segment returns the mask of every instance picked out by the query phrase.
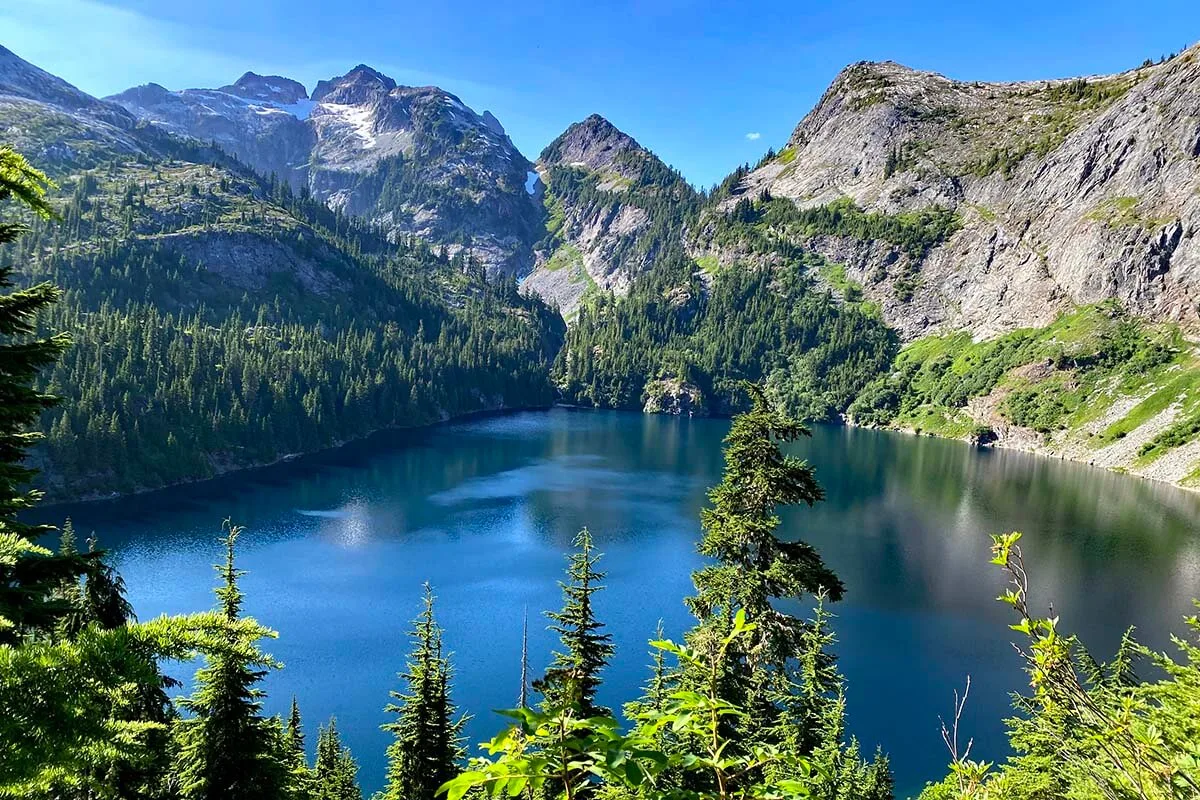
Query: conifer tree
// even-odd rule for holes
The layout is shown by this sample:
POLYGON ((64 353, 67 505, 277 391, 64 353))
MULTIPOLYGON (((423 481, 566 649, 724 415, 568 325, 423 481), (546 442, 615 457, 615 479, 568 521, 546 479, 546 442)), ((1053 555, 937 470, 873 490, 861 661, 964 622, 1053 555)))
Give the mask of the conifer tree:
MULTIPOLYGON (((24 488, 36 473, 21 463, 28 447, 41 437, 28 430, 38 419, 42 411, 54 405, 56 399, 33 388, 33 380, 41 369, 54 363, 71 343, 65 333, 43 338, 30 338, 36 329, 36 316, 59 299, 59 289, 48 282, 27 288, 0 295, 0 377, 0 529, 33 539, 50 529, 44 526, 27 526, 16 521, 15 514, 31 507, 40 496, 39 492, 24 488)), ((51 181, 10 148, 0 146, 0 203, 13 201, 37 217, 49 220, 54 214, 44 194, 51 181)), ((0 218, 0 246, 14 241, 29 228, 18 219, 0 218)), ((10 267, 0 267, 0 290, 12 287, 10 267)))
POLYGON ((308 765, 302 721, 297 698, 293 695, 290 711, 282 736, 283 752, 280 757, 287 762, 290 775, 291 796, 300 800, 307 800, 313 797, 316 791, 315 773, 308 765))
MULTIPOLYGON (((891 800, 893 784, 888 757, 877 751, 871 762, 864 759, 858 739, 846 735, 845 681, 837 669, 832 651, 836 638, 830 627, 831 614, 825 608, 823 596, 819 596, 811 620, 807 621, 796 657, 797 665, 796 673, 790 677, 794 688, 781 702, 782 710, 769 737, 784 749, 811 757, 812 771, 806 778, 815 797, 822 798, 852 797, 858 800, 891 800)), ((772 778, 788 780, 799 776, 775 773, 772 778)))
MULTIPOLYGON (((59 636, 68 638, 75 635, 88 622, 88 615, 85 606, 84 590, 78 575, 72 574, 63 577, 58 593, 69 610, 66 610, 57 625, 57 632, 59 636)), ((61 529, 58 556, 73 557, 79 555, 77 539, 72 521, 68 518, 61 529)))
MULTIPOLYGON (((723 637, 738 609, 758 626, 749 645, 730 652, 730 685, 737 695, 728 699, 753 707, 749 694, 768 690, 765 685, 769 668, 779 672, 800 647, 805 629, 804 621, 776 609, 773 602, 822 593, 834 600, 841 598, 844 587, 813 547, 800 539, 786 540, 779 536, 778 507, 801 504, 812 505, 825 496, 809 464, 782 452, 781 446, 810 434, 804 426, 772 409, 761 387, 746 382, 752 408, 734 418, 724 446, 725 466, 722 481, 708 493, 711 505, 700 513, 704 535, 699 550, 714 562, 692 574, 697 593, 686 601, 700 623, 688 638, 699 648, 723 637)), ((780 681, 773 679, 773 691, 781 691, 780 681)))
MULTIPOLYGON (((825 496, 808 464, 782 452, 782 446, 809 434, 806 428, 772 408, 760 386, 745 384, 752 408, 734 418, 725 440, 723 481, 709 492, 711 506, 700 513, 704 535, 699 551, 715 562, 693 573, 697 594, 686 601, 699 622, 687 636, 688 643, 712 658, 732 628, 736 614, 743 613, 755 626, 750 635, 719 651, 724 662, 716 678, 720 697, 748 712, 722 721, 733 752, 752 752, 758 746, 777 747, 821 762, 823 771, 817 779, 803 778, 820 796, 890 798, 891 784, 886 757, 868 763, 862 758, 856 740, 845 741, 843 688, 830 651, 833 640, 823 605, 825 598, 840 599, 844 587, 813 547, 802 540, 780 538, 779 507, 815 503, 825 496), (775 601, 796 599, 813 594, 820 599, 815 620, 810 623, 776 609, 775 601)), ((709 685, 714 678, 684 669, 670 678, 687 690, 709 685)), ((794 780, 800 775, 774 775, 777 780, 794 780)))
POLYGON ((270 669, 280 665, 256 647, 259 639, 276 634, 242 615, 243 596, 237 581, 244 573, 235 567, 235 545, 241 529, 226 520, 225 562, 214 566, 222 581, 215 590, 222 626, 219 633, 224 647, 209 655, 208 663, 196 672, 194 693, 179 703, 192 716, 177 723, 179 754, 177 768, 181 796, 187 800, 277 800, 288 787, 288 764, 279 762, 279 725, 260 715, 263 692, 257 685, 270 669))
POLYGON ((314 774, 313 800, 361 800, 362 794, 357 781, 358 767, 349 750, 342 745, 336 724, 336 718, 331 717, 327 726, 319 729, 314 774))
POLYGON ((305 755, 305 740, 302 727, 302 722, 297 699, 295 695, 293 695, 286 731, 288 744, 293 753, 303 759, 305 755))
POLYGON ((98 548, 98 541, 94 535, 88 538, 88 553, 91 558, 88 565, 83 595, 87 618, 104 628, 116 628, 135 618, 132 606, 127 600, 124 580, 116 570, 103 558, 103 551, 98 548))
POLYGON ((604 587, 600 584, 606 574, 596 569, 600 555, 595 553, 590 532, 584 527, 574 541, 576 551, 569 557, 568 582, 560 582, 564 603, 562 611, 546 613, 552 621, 551 630, 558 634, 563 650, 556 653, 544 677, 533 686, 544 695, 546 708, 550 710, 573 710, 583 718, 605 715, 609 711, 596 705, 595 696, 601 682, 600 674, 614 652, 611 634, 603 633, 604 625, 596 617, 593 605, 593 595, 604 587))
MULTIPOLYGON (((63 616, 73 612, 72 599, 64 598, 60 590, 85 572, 88 558, 75 553, 54 554, 33 542, 51 527, 21 523, 16 514, 32 507, 42 493, 25 487, 36 473, 23 464, 27 448, 41 436, 30 430, 44 410, 54 405, 56 399, 33 388, 33 380, 41 369, 55 363, 71 342, 65 334, 35 338, 36 317, 58 299, 59 290, 48 282, 3 294, 3 290, 12 287, 11 268, 3 265, 0 269, 0 644, 20 641, 26 633, 51 632, 63 616)), ((28 229, 22 219, 6 213, 8 202, 16 202, 18 213, 29 213, 46 220, 54 214, 44 194, 51 182, 11 148, 0 146, 0 219, 0 245, 12 242, 28 229)))
POLYGON ((458 762, 464 755, 461 732, 467 718, 455 719, 456 709, 450 697, 451 665, 442 648, 442 631, 434 617, 434 595, 426 583, 423 612, 415 621, 410 635, 415 642, 405 672, 400 674, 406 691, 390 693, 397 702, 387 705, 386 710, 397 715, 397 720, 382 727, 395 736, 388 749, 387 784, 383 794, 384 800, 434 800, 438 788, 458 774, 458 762))

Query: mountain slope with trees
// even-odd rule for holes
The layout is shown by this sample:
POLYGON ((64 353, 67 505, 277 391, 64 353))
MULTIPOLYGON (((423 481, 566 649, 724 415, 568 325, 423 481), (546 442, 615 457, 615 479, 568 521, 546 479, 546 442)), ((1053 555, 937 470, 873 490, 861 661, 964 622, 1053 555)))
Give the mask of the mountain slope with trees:
MULTIPOLYGON (((546 704, 503 712, 516 723, 489 743, 486 755, 464 764, 451 692, 452 674, 428 587, 401 690, 393 695, 387 798, 460 800, 472 791, 496 798, 526 795, 566 800, 695 798, 797 800, 819 796, 890 800, 894 792, 886 755, 867 759, 845 729, 844 683, 836 669, 825 606, 846 589, 810 544, 780 532, 779 508, 823 500, 813 467, 781 449, 808 431, 772 406, 762 388, 747 384, 750 410, 735 418, 725 442, 725 470, 701 516, 701 550, 711 560, 693 575, 696 593, 687 603, 698 621, 681 644, 655 639, 652 647, 677 659, 673 669, 658 659, 645 695, 631 700, 627 727, 590 701, 613 649, 590 603, 603 578, 587 531, 582 532, 563 587, 564 608, 551 616, 562 646, 540 686, 546 704), (813 620, 796 619, 777 603, 817 595, 813 620)), ((121 579, 98 548, 79 553, 70 524, 65 525, 57 552, 36 542, 50 531, 22 524, 15 514, 37 503, 21 458, 39 436, 27 430, 57 399, 34 388, 34 376, 62 354, 68 343, 60 332, 39 332, 37 318, 58 296, 50 283, 11 292, 8 267, 0 272, 0 411, 0 796, 44 800, 89 800, 98 797, 288 800, 362 800, 354 759, 341 745, 334 719, 318 733, 316 760, 310 767, 299 706, 294 699, 288 721, 262 715, 262 678, 280 666, 259 644, 279 634, 243 613, 242 571, 235 566, 239 528, 227 520, 213 611, 136 622, 121 579), (172 702, 161 664, 202 659, 188 696, 172 702)), ((994 561, 1012 580, 1001 600, 1011 605, 1021 622, 1012 626, 1030 676, 1031 696, 1017 698, 1010 732, 1016 755, 1000 766, 973 761, 958 745, 961 702, 945 735, 951 765, 944 781, 926 787, 925 799, 993 797, 1182 800, 1200 791, 1197 764, 1200 649, 1179 638, 1180 660, 1142 648, 1126 635, 1114 661, 1100 664, 1052 620, 1035 614, 1018 533, 995 537, 994 561), (1155 668, 1153 680, 1137 677, 1143 665, 1155 668)), ((47 220, 46 178, 11 150, 0 150, 0 198, 47 220)), ((25 220, 0 222, 0 242, 11 243, 24 232, 25 220)))
POLYGON ((48 437, 36 454, 43 487, 60 500, 153 488, 330 446, 387 427, 420 425, 475 411, 551 404, 555 397, 546 375, 562 336, 562 323, 543 303, 520 295, 512 278, 487 276, 484 265, 463 251, 434 250, 416 236, 389 241, 379 229, 347 216, 273 178, 264 178, 221 151, 135 122, 121 110, 90 98, 5 52, 5 95, 0 96, 0 138, 28 141, 30 125, 39 124, 41 164, 58 181, 51 204, 57 220, 35 221, 19 240, 0 248, 0 263, 26 285, 47 279, 62 287, 65 298, 39 321, 46 330, 68 330, 76 343, 39 384, 71 401, 41 418, 48 437))
POLYGON ((548 217, 546 237, 537 245, 537 266, 523 286, 558 305, 565 318, 573 319, 584 297, 608 291, 620 296, 629 292, 632 281, 655 264, 682 256, 683 232, 699 206, 700 196, 681 175, 601 116, 593 115, 571 126, 544 149, 536 165, 548 217))
POLYGON ((684 255, 658 260, 630 283, 625 299, 601 294, 581 309, 555 366, 555 380, 570 402, 678 413, 729 413, 728 380, 765 379, 774 398, 800 417, 883 425, 1058 455, 1185 485, 1200 484, 1200 426, 1197 422, 1200 304, 1195 231, 1200 211, 1200 125, 1194 114, 1199 46, 1119 75, 1014 84, 963 83, 889 63, 853 65, 844 70, 780 152, 769 151, 757 166, 739 168, 695 206, 682 231, 684 255))
POLYGON ((725 414, 738 410, 737 381, 764 381, 774 401, 801 418, 887 426, 1045 452, 1187 485, 1200 481, 1200 399, 1195 239, 1200 131, 1193 113, 1198 48, 1117 75, 1013 84, 965 83, 887 63, 853 65, 845 70, 784 146, 706 192, 695 190, 655 155, 597 114, 571 126, 542 152, 534 172, 490 114, 478 115, 438 89, 403 87, 364 64, 307 92, 289 79, 249 73, 226 87, 175 92, 148 85, 100 102, 5 51, 0 54, 0 131, 58 179, 67 223, 50 242, 39 229, 0 257, 62 284, 80 316, 55 320, 136 350, 121 334, 146 312, 166 337, 221 360, 183 371, 148 350, 102 368, 105 375, 152 366, 175 382, 169 394, 191 398, 187 375, 222 388, 187 415, 159 414, 165 400, 98 377, 97 368, 116 351, 77 348, 53 378, 59 391, 79 398, 78 417, 48 414, 55 460, 84 462, 110 446, 129 453, 132 473, 83 475, 76 465, 56 485, 54 460, 45 461, 48 485, 65 494, 118 491, 211 473, 345 440, 383 425, 419 423, 470 410, 554 402, 672 413, 725 414), (401 361, 429 366, 392 372, 372 350, 390 321, 405 342, 417 335, 456 355, 436 364, 407 344, 401 361), (571 324, 567 335, 544 307, 479 274, 517 273, 523 292, 554 304, 571 324), (74 387, 85 380, 114 397, 135 396, 145 422, 74 387), (152 424, 155 445, 140 453, 117 429, 152 424), (322 378, 281 378, 287 389, 246 389, 282 371, 322 378), (217 434, 186 432, 186 424, 217 415, 217 434), (280 407, 287 424, 246 422, 280 407), (96 315, 120 311, 124 320, 100 327, 96 315))

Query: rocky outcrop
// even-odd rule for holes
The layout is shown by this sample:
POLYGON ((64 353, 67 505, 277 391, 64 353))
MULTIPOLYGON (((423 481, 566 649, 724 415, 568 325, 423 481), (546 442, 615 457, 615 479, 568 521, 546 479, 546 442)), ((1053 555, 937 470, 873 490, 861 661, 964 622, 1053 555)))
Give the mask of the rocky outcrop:
POLYGON ((305 87, 297 81, 280 76, 264 76, 251 72, 247 72, 233 84, 221 87, 218 91, 237 96, 249 100, 275 104, 282 106, 294 105, 309 99, 305 87))
POLYGON ((297 188, 305 183, 308 160, 316 139, 303 118, 307 96, 299 86, 301 97, 296 98, 296 89, 279 83, 279 92, 273 92, 267 87, 268 79, 248 73, 235 84, 220 90, 192 89, 175 92, 153 83, 133 88, 107 99, 142 120, 169 133, 217 145, 264 175, 273 174, 297 188), (291 105, 281 105, 270 99, 262 99, 265 94, 293 101, 291 105))
POLYGON ((743 178, 723 207, 726 211, 741 197, 788 198, 804 208, 823 205, 848 197, 863 209, 897 215, 938 206, 957 212, 960 229, 913 265, 901 264, 895 248, 846 237, 818 238, 807 243, 841 265, 907 339, 936 330, 966 329, 983 338, 1018 327, 1047 325, 1061 310, 1113 297, 1141 316, 1195 326, 1200 305, 1200 109, 1200 49, 1198 45, 1163 63, 1109 76, 1019 83, 961 82, 889 62, 856 64, 844 70, 780 151, 743 178))
POLYGON ((631 137, 618 129, 599 114, 593 114, 582 121, 573 124, 543 150, 538 165, 546 168, 561 166, 580 168, 614 178, 632 179, 637 177, 639 163, 643 158, 654 157, 631 137))
POLYGON ((137 154, 145 152, 145 144, 137 135, 135 118, 124 110, 93 98, 65 81, 25 61, 8 49, 0 45, 0 140, 32 159, 40 167, 55 173, 74 166, 90 166, 114 153, 137 154))
POLYGON ((418 236, 453 251, 466 250, 490 270, 524 274, 533 266, 533 243, 542 236, 544 211, 524 187, 532 165, 519 153, 493 115, 478 115, 453 95, 435 87, 405 87, 367 65, 358 65, 344 75, 318 82, 310 98, 299 83, 286 78, 245 73, 237 82, 220 88, 171 91, 150 83, 108 98, 141 119, 177 135, 214 142, 265 175, 272 173, 326 201, 331 207, 373 220, 395 237, 418 236))
POLYGON ((624 295, 633 280, 652 265, 667 243, 682 243, 684 212, 699 199, 682 177, 636 141, 597 114, 572 125, 544 149, 535 167, 545 188, 544 201, 549 211, 551 230, 537 255, 537 267, 524 286, 559 306, 569 320, 588 291, 602 290, 624 295))
POLYGON ((645 399, 643 413, 657 413, 692 416, 707 416, 708 410, 701 390, 693 384, 676 379, 660 379, 647 382, 643 392, 645 399))

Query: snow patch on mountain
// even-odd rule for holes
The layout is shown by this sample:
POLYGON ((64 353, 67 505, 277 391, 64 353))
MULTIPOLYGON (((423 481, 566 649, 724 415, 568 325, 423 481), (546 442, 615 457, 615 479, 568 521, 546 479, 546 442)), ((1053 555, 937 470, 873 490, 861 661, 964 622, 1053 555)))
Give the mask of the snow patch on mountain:
POLYGON ((340 118, 345 124, 349 126, 362 141, 362 146, 367 149, 374 148, 378 142, 373 130, 373 120, 370 108, 342 104, 324 103, 320 105, 323 112, 340 118))
POLYGON ((298 119, 303 120, 308 119, 316 103, 308 99, 303 99, 291 104, 283 105, 280 108, 298 119))

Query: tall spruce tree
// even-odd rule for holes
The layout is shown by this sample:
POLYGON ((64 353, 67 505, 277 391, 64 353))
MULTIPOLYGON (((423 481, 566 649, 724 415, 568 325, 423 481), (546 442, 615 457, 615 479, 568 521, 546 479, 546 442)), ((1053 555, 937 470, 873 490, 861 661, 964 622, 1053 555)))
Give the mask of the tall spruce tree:
POLYGON ((758 625, 755 645, 767 661, 777 662, 795 653, 804 631, 804 621, 776 610, 772 603, 824 592, 833 601, 841 598, 844 586, 812 546, 801 540, 785 540, 779 536, 778 508, 803 504, 811 506, 825 497, 809 464, 783 452, 780 446, 810 435, 807 428, 773 409, 760 386, 748 383, 743 385, 751 400, 751 409, 735 417, 724 441, 725 466, 721 483, 708 492, 711 506, 700 512, 703 536, 699 552, 715 562, 693 573, 696 594, 687 603, 703 624, 712 619, 731 620, 740 608, 758 625))
POLYGON ((223 646, 209 655, 207 664, 196 672, 194 694, 180 701, 181 707, 192 715, 176 724, 179 749, 177 766, 180 794, 186 800, 278 800, 289 788, 289 765, 280 760, 278 742, 280 732, 278 723, 260 715, 264 692, 257 686, 270 669, 281 665, 257 647, 258 640, 277 635, 250 618, 242 618, 243 595, 237 581, 245 573, 235 567, 235 545, 241 529, 226 520, 224 542, 227 554, 223 563, 214 566, 222 580, 215 591, 223 625, 218 634, 223 646))
MULTIPOLYGON (((49 526, 24 524, 16 516, 32 507, 42 494, 27 487, 36 472, 23 463, 27 450, 41 435, 30 430, 44 410, 54 405, 56 399, 35 389, 32 383, 40 370, 54 363, 71 343, 64 333, 45 337, 36 337, 37 317, 59 298, 58 288, 48 283, 3 293, 13 286, 11 267, 0 267, 0 644, 19 642, 25 635, 49 632, 78 607, 60 590, 85 572, 89 558, 75 552, 55 554, 35 543, 37 538, 53 529, 49 526)), ((0 246, 12 242, 29 229, 21 214, 48 219, 54 215, 45 195, 50 180, 9 147, 0 146, 0 246)))
POLYGON ((327 726, 319 729, 318 735, 316 759, 314 767, 314 787, 311 797, 315 800, 361 800, 362 794, 357 779, 358 766, 348 749, 342 745, 336 724, 336 719, 331 717, 327 726))
MULTIPOLYGON (((58 300, 60 291, 50 283, 42 283, 0 296, 0 378, 0 528, 33 539, 50 529, 45 526, 28 526, 15 521, 16 514, 33 506, 41 494, 26 487, 36 472, 22 464, 27 448, 41 437, 30 430, 42 412, 56 403, 56 398, 38 391, 31 385, 39 371, 55 362, 71 343, 69 337, 62 333, 42 338, 34 337, 37 315, 58 300)), ((11 148, 0 146, 0 203, 14 202, 27 213, 47 220, 54 215, 45 195, 51 181, 11 148)), ((6 216, 0 219, 0 245, 13 242, 29 228, 20 218, 6 216)), ((0 267, 0 290, 12 287, 10 267, 0 267)))
MULTIPOLYGON (((762 744, 818 760, 831 773, 812 780, 809 776, 778 774, 770 777, 781 780, 803 779, 819 796, 888 798, 892 790, 886 757, 866 763, 855 740, 845 741, 843 688, 830 651, 832 640, 822 602, 842 597, 843 585, 812 546, 801 540, 780 538, 779 507, 816 504, 824 495, 809 464, 783 452, 782 446, 808 435, 806 427, 773 409, 760 386, 746 383, 751 409, 735 417, 725 441, 723 479, 709 494, 711 506, 700 513, 704 535, 699 550, 714 562, 692 574, 697 593, 686 601, 699 622, 687 636, 689 644, 711 655, 720 650, 724 662, 716 676, 720 697, 748 712, 722 721, 733 752, 751 752, 762 744), (777 609, 776 601, 797 599, 811 594, 820 598, 816 620, 809 622, 777 609), (726 648, 720 648, 740 611, 756 625, 751 635, 726 648)), ((686 668, 670 678, 685 690, 710 687, 713 675, 692 673, 686 668)))
POLYGON ((291 796, 297 800, 308 800, 314 797, 316 790, 315 773, 308 765, 302 719, 297 698, 293 695, 290 711, 282 735, 283 752, 280 757, 286 761, 290 775, 291 796))
POLYGON ((596 569, 601 554, 595 553, 591 535, 585 527, 574 540, 576 551, 570 556, 566 582, 560 582, 564 603, 560 611, 546 613, 553 623, 549 628, 558 634, 563 649, 554 654, 553 660, 544 677, 534 684, 534 688, 543 693, 547 710, 571 710, 585 718, 609 714, 608 710, 595 705, 595 695, 602 681, 600 674, 613 654, 612 635, 603 632, 604 626, 597 618, 593 606, 593 594, 604 588, 601 583, 606 574, 596 569))
POLYGON ((405 671, 399 676, 404 683, 404 691, 390 692, 396 702, 388 705, 386 710, 397 715, 396 721, 381 726, 395 736, 388 749, 387 783, 383 795, 384 800, 434 800, 438 788, 459 773, 458 761, 464 756, 461 733, 466 717, 455 719, 457 712, 450 696, 451 664, 443 652, 442 631, 434 617, 434 598, 430 586, 425 584, 424 610, 412 625, 413 648, 405 671))
POLYGON ((710 507, 700 512, 703 535, 699 550, 713 562, 692 574, 697 593, 686 601, 699 622, 686 638, 696 648, 712 652, 726 635, 739 609, 757 625, 752 637, 725 651, 721 690, 725 699, 751 712, 743 720, 726 722, 740 730, 730 736, 748 746, 757 741, 773 741, 781 711, 796 686, 789 675, 789 662, 800 649, 805 631, 805 621, 777 609, 774 601, 794 599, 821 592, 837 600, 844 588, 813 547, 802 540, 785 540, 779 536, 778 508, 803 504, 810 506, 825 496, 808 463, 784 453, 781 447, 810 434, 806 427, 773 409, 760 385, 744 383, 752 407, 735 417, 724 441, 725 464, 721 483, 709 490, 710 507))

